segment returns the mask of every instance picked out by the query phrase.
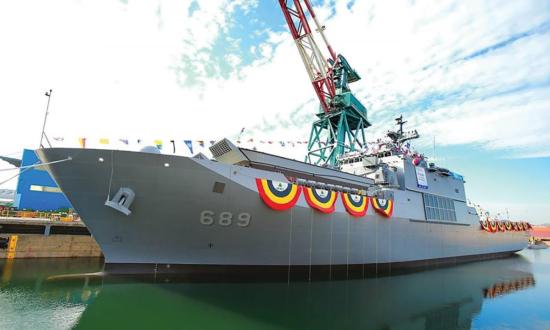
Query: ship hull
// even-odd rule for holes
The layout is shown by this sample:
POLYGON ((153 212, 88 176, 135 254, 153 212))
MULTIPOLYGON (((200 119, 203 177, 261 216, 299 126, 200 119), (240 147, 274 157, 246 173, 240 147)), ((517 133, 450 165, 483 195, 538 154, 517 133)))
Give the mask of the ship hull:
POLYGON ((110 150, 52 148, 37 150, 41 160, 46 163, 71 157, 69 161, 51 164, 46 167, 82 218, 104 253, 107 271, 125 273, 213 273, 241 271, 283 273, 287 272, 332 274, 343 270, 363 273, 375 270, 406 268, 490 258, 509 254, 527 247, 527 232, 508 232, 490 233, 480 230, 479 225, 469 214, 452 223, 426 221, 420 195, 416 192, 395 190, 394 195, 394 212, 392 218, 385 218, 374 212, 371 205, 365 217, 355 218, 346 212, 341 200, 337 200, 335 211, 329 215, 310 209, 302 195, 292 210, 276 211, 266 206, 258 196, 255 179, 262 178, 284 181, 284 176, 280 173, 186 157, 110 150), (130 208, 133 213, 126 215, 104 205, 123 186, 135 191, 135 199, 130 208))
POLYGON ((421 270, 459 265, 470 262, 507 258, 513 256, 518 251, 509 251, 505 252, 493 253, 411 261, 383 263, 351 264, 317 265, 220 265, 186 264, 131 263, 105 263, 104 271, 107 276, 115 276, 134 277, 138 279, 160 282, 178 280, 198 282, 233 282, 265 280, 281 281, 292 280, 335 280, 364 278, 379 276, 405 274, 421 270))

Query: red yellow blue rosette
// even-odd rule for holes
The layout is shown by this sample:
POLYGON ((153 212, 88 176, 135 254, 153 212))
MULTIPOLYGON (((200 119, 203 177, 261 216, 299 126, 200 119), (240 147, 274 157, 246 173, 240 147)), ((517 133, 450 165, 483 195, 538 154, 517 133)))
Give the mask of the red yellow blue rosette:
POLYGON ((505 222, 506 230, 508 231, 512 231, 513 229, 513 227, 511 221, 507 221, 505 222))
POLYGON ((480 220, 480 222, 482 229, 488 232, 490 232, 490 229, 488 220, 480 220))
POLYGON ((490 230, 490 232, 494 233, 498 231, 498 226, 496 221, 491 219, 488 219, 490 230))
POLYGON ((341 197, 345 208, 347 212, 353 216, 358 217, 364 216, 368 209, 368 197, 362 195, 346 193, 347 192, 342 192, 341 197))
POLYGON ((393 212, 393 204, 394 204, 392 199, 383 199, 381 198, 371 197, 371 202, 373 207, 375 211, 383 216, 387 217, 391 217, 393 212))
POLYGON ((311 207, 321 212, 326 213, 332 213, 335 208, 335 202, 337 198, 337 193, 334 191, 323 189, 308 187, 304 187, 304 195, 307 203, 311 207))
POLYGON ((256 178, 256 183, 260 197, 266 205, 275 210, 281 211, 286 210, 294 206, 298 200, 303 187, 294 184, 265 179, 256 178))

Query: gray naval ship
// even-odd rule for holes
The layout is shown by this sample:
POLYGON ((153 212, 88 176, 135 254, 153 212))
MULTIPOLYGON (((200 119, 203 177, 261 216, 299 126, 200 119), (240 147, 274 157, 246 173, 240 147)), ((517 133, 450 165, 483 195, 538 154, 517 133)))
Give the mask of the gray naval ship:
POLYGON ((191 157, 161 154, 153 149, 140 152, 90 149, 44 148, 36 151, 44 165, 66 195, 99 244, 105 256, 105 272, 143 274, 227 274, 261 273, 304 278, 337 278, 407 268, 500 257, 522 250, 527 246, 528 231, 515 228, 493 232, 480 226, 481 215, 467 203, 463 177, 449 170, 439 167, 405 148, 405 142, 418 137, 417 131, 403 132, 402 123, 400 129, 388 132, 387 139, 368 151, 351 153, 339 158, 338 167, 323 167, 239 147, 225 138, 211 146, 212 160, 201 154, 191 157))

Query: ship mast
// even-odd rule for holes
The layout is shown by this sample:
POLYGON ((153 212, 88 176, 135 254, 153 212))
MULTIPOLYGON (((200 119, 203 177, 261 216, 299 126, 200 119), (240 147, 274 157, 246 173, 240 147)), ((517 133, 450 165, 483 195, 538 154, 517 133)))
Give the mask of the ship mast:
POLYGON ((48 98, 46 109, 45 113, 44 118, 40 141, 39 148, 43 148, 43 141, 45 137, 47 144, 48 142, 49 147, 51 147, 51 144, 46 134, 45 135, 45 130, 47 118, 49 111, 49 107, 52 93, 52 89, 48 90, 50 91, 45 92, 45 96, 49 97, 48 98))
POLYGON ((408 122, 403 120, 403 115, 398 116, 400 117, 395 118, 396 124, 399 128, 398 131, 388 131, 387 136, 391 139, 393 143, 399 147, 406 141, 419 138, 419 134, 418 134, 417 130, 409 131, 404 132, 403 129, 404 124, 408 122))

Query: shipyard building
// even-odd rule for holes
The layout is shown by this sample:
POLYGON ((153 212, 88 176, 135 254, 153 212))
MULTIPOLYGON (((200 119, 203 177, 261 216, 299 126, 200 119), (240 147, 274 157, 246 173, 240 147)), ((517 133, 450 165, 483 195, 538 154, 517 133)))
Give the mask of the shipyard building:
POLYGON ((15 195, 14 206, 19 209, 30 209, 38 211, 54 211, 62 209, 72 208, 71 204, 59 188, 55 182, 46 170, 38 167, 30 168, 26 167, 41 163, 33 150, 25 149, 23 155, 21 162, 21 167, 15 195))

